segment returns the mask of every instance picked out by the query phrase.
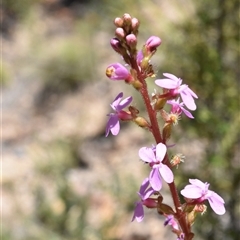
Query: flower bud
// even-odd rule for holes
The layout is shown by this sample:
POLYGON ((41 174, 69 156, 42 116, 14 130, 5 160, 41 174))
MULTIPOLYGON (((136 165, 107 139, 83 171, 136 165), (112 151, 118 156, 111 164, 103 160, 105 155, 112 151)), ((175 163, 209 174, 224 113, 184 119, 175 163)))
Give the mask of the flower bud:
POLYGON ((124 51, 125 53, 125 48, 122 46, 120 41, 116 38, 112 38, 110 41, 110 43, 113 49, 118 53, 123 54, 124 51))
POLYGON ((163 203, 162 203, 158 205, 157 209, 159 213, 163 213, 168 215, 171 214, 175 214, 174 210, 168 205, 163 203))
POLYGON ((170 138, 172 130, 172 124, 170 123, 166 123, 163 128, 163 139, 166 140, 170 138))
POLYGON ((149 128, 150 127, 148 122, 147 121, 147 120, 142 117, 137 117, 132 120, 139 126, 143 128, 149 128))
POLYGON ((122 18, 123 18, 124 24, 127 25, 131 25, 131 22, 132 18, 130 14, 126 13, 125 13, 122 18))
POLYGON ((122 28, 116 28, 115 33, 116 37, 120 39, 124 39, 125 35, 124 29, 122 28))
POLYGON ((137 32, 140 24, 139 20, 136 18, 132 18, 131 23, 133 32, 137 32))
POLYGON ((148 52, 152 52, 156 51, 156 48, 161 44, 161 40, 160 38, 155 36, 152 36, 147 40, 145 45, 148 50, 148 52))
POLYGON ((116 19, 115 17, 114 23, 116 27, 122 27, 123 25, 123 19, 118 17, 116 19))
POLYGON ((137 44, 137 39, 135 35, 134 34, 130 34, 126 36, 126 40, 127 44, 131 49, 135 49, 137 44))
POLYGON ((154 105, 154 110, 159 111, 157 110, 161 110, 165 105, 167 100, 166 98, 159 98, 157 99, 156 100, 156 101, 154 105))
POLYGON ((136 90, 140 90, 143 86, 143 85, 139 80, 135 80, 131 82, 132 85, 136 90))

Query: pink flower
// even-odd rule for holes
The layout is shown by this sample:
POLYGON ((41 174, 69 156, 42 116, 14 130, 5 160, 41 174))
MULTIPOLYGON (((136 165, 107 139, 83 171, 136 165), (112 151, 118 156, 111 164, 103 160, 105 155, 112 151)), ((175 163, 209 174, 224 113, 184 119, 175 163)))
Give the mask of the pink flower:
POLYGON ((166 165, 161 162, 164 158, 166 154, 167 149, 165 145, 161 143, 159 143, 156 147, 156 151, 155 151, 151 148, 144 147, 139 150, 139 157, 145 162, 149 163, 149 164, 152 169, 149 176, 149 180, 152 187, 155 191, 159 191, 162 187, 162 184, 161 175, 167 183, 172 183, 173 181, 173 174, 170 168, 166 165))
POLYGON ((141 200, 137 202, 136 201, 135 208, 132 220, 133 221, 136 219, 137 222, 141 222, 143 220, 144 216, 144 212, 143 205, 144 205, 151 208, 157 207, 157 204, 155 200, 149 198, 154 192, 153 188, 151 187, 149 187, 149 181, 147 177, 142 183, 142 184, 138 193, 139 196, 141 200))
POLYGON ((124 108, 130 104, 132 100, 132 97, 128 97, 123 100, 121 100, 123 96, 123 94, 121 91, 110 105, 115 112, 113 113, 108 114, 109 117, 106 128, 106 132, 105 136, 108 137, 110 130, 113 135, 117 135, 118 134, 120 130, 120 126, 119 119, 122 120, 131 120, 132 118, 131 114, 128 113, 122 110, 124 108))
POLYGON ((189 199, 196 199, 196 203, 201 203, 205 201, 207 199, 211 207, 216 214, 221 215, 225 213, 224 200, 216 193, 215 192, 208 189, 210 184, 206 183, 204 183, 201 181, 197 179, 189 179, 190 184, 186 186, 185 187, 182 191, 181 189, 181 194, 185 197, 189 199))
POLYGON ((181 115, 181 114, 183 111, 185 115, 190 118, 194 118, 192 114, 182 106, 184 106, 184 104, 182 101, 180 104, 179 99, 179 98, 176 100, 168 100, 167 103, 172 105, 171 112, 172 113, 176 114, 181 115))
POLYGON ((196 110, 196 106, 194 100, 194 98, 198 98, 198 96, 185 84, 181 85, 182 83, 182 79, 176 77, 175 75, 167 73, 162 74, 166 77, 168 78, 164 79, 161 79, 155 80, 156 85, 157 85, 163 88, 171 90, 169 92, 173 98, 180 94, 181 97, 184 103, 188 109, 192 110, 196 110))
POLYGON ((109 65, 106 70, 106 76, 110 78, 112 80, 123 80, 127 79, 131 76, 127 68, 122 65, 123 64, 118 63, 114 63, 110 65, 109 65))

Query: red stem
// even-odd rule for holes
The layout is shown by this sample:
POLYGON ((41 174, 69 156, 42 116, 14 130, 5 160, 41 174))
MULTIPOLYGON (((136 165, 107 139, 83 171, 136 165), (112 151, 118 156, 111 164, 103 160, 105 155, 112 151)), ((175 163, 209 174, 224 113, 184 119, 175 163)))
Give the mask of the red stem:
MULTIPOLYGON (((130 62, 133 69, 135 69, 137 73, 138 79, 143 85, 140 91, 141 94, 145 104, 149 117, 150 120, 152 133, 157 144, 162 142, 165 143, 165 139, 162 139, 161 133, 159 127, 157 119, 157 112, 152 108, 151 103, 148 92, 147 85, 145 80, 145 76, 142 75, 137 64, 136 60, 132 58, 130 58, 130 62)), ((190 240, 193 238, 193 234, 191 232, 191 228, 187 221, 186 216, 186 215, 181 209, 181 205, 175 182, 173 181, 172 183, 168 184, 173 200, 176 212, 175 217, 177 218, 182 230, 185 235, 185 240, 190 240)), ((167 165, 170 169, 172 167, 169 160, 169 159, 166 153, 165 159, 164 157, 163 163, 167 165)))

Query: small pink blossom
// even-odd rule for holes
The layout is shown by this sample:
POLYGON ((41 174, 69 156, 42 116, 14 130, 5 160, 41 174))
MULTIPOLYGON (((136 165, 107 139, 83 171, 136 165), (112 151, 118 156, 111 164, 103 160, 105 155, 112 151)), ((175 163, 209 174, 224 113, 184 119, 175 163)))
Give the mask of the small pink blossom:
POLYGON ((155 191, 159 191, 162 187, 162 183, 161 176, 168 183, 172 183, 173 181, 173 174, 170 168, 166 165, 162 163, 163 160, 166 154, 167 148, 164 144, 160 143, 156 146, 156 148, 155 152, 153 148, 150 148, 144 147, 139 150, 139 157, 145 162, 149 163, 149 164, 152 169, 149 176, 149 180, 152 187, 155 191))
POLYGON ((223 215, 225 213, 224 200, 218 194, 213 191, 209 190, 209 185, 211 184, 205 183, 197 179, 189 179, 190 184, 186 186, 185 187, 182 191, 181 189, 181 194, 185 197, 189 199, 196 199, 196 203, 201 203, 205 201, 206 200, 208 200, 209 203, 214 212, 219 215, 223 215))
POLYGON ((176 77, 175 75, 167 73, 164 73, 163 75, 168 78, 163 79, 159 79, 155 80, 156 85, 157 85, 163 88, 171 90, 169 92, 173 98, 179 95, 179 93, 184 103, 188 109, 192 110, 196 110, 196 105, 194 99, 199 97, 185 84, 182 84, 182 79, 176 77))
POLYGON ((121 91, 110 105, 115 112, 113 113, 108 114, 109 117, 106 128, 106 132, 105 136, 108 137, 110 130, 113 135, 117 135, 118 134, 120 130, 120 126, 119 119, 122 120, 131 120, 132 118, 131 114, 121 110, 130 104, 132 100, 132 98, 131 96, 126 98, 122 100, 123 94, 121 91))
POLYGON ((149 187, 149 181, 147 177, 142 183, 142 184, 138 193, 139 196, 141 200, 137 202, 136 201, 135 208, 132 220, 133 221, 136 219, 137 222, 141 222, 143 220, 144 216, 144 211, 143 207, 144 205, 150 208, 158 207, 157 206, 156 200, 149 198, 154 192, 153 188, 151 187, 149 187))
POLYGON ((185 115, 189 118, 194 118, 192 114, 187 110, 184 108, 184 104, 182 101, 180 104, 179 99, 179 98, 176 100, 168 100, 167 103, 172 105, 171 112, 172 113, 181 115, 181 114, 183 111, 185 115))
POLYGON ((106 72, 106 76, 110 78, 112 80, 123 80, 127 79, 131 76, 127 68, 122 65, 123 64, 118 63, 115 63, 111 64, 107 67, 106 72))

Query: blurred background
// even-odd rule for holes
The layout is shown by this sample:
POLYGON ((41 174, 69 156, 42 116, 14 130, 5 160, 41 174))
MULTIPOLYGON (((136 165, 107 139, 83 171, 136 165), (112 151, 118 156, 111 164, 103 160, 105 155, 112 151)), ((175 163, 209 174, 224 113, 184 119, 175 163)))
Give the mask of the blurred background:
MULTIPOLYGON (((189 178, 197 178, 210 183, 210 187, 225 199, 227 212, 222 216, 218 216, 208 207, 207 213, 197 219, 193 227, 197 239, 210 239, 225 240, 238 239, 240 232, 240 160, 239 69, 239 4, 237 0, 227 1, 222 0, 202 1, 178 0, 165 1, 157 0, 148 1, 138 0, 133 1, 123 0, 116 1, 106 0, 3 0, 1 4, 1 46, 2 63, 1 67, 2 93, 2 167, 1 188, 2 206, 1 211, 2 221, 1 236, 3 240, 63 240, 143 240, 176 239, 169 227, 163 227, 163 218, 154 211, 146 209, 146 217, 142 223, 131 222, 135 202, 138 198, 136 193, 142 181, 147 175, 147 170, 138 157, 138 149, 143 146, 151 145, 154 141, 148 133, 130 123, 121 123, 121 133, 116 137, 104 137, 107 114, 111 111, 109 105, 121 89, 125 96, 134 95, 133 104, 143 110, 141 100, 136 91, 122 82, 112 82, 104 76, 106 67, 109 63, 120 61, 120 57, 110 48, 109 41, 114 34, 113 18, 122 16, 126 12, 139 19, 141 24, 138 42, 140 48, 151 35, 159 36, 163 41, 152 61, 160 79, 165 71, 182 78, 199 96, 197 103, 198 109, 194 112, 195 120, 184 118, 175 129, 171 143, 178 143, 171 149, 172 153, 183 153, 186 157, 185 163, 175 170, 176 180, 180 190, 187 184, 189 178)), ((163 192, 165 202, 169 202, 168 188, 164 185, 163 192)), ((149 87, 154 88, 153 80, 149 79, 149 87)))

